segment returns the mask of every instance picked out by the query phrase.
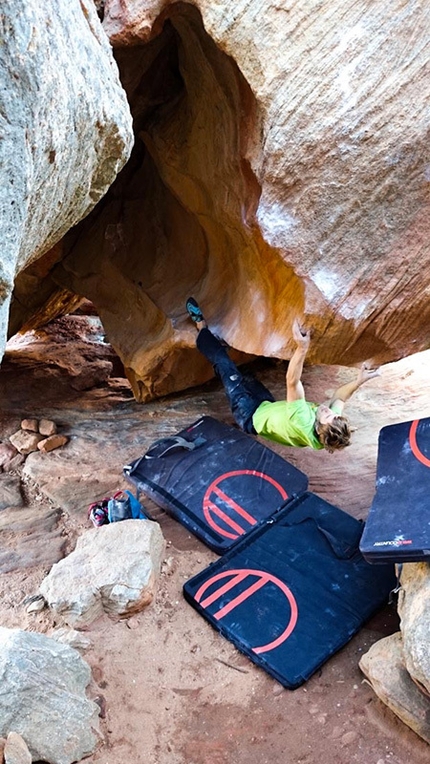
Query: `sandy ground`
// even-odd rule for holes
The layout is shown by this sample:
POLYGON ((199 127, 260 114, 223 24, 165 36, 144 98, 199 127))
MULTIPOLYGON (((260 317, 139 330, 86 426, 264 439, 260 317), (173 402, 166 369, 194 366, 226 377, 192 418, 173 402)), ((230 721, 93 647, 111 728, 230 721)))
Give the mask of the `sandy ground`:
MULTIPOLYGON (((429 748, 377 699, 358 668, 359 658, 376 640, 399 629, 395 607, 386 605, 355 637, 302 687, 294 691, 286 690, 215 631, 183 600, 182 584, 217 556, 150 501, 145 502, 161 525, 168 546, 155 602, 143 612, 127 620, 115 621, 103 616, 86 630, 93 646, 84 654, 94 676, 87 693, 98 698, 102 708, 100 747, 86 760, 87 764, 258 764, 277 762, 284 764, 416 764, 429 761, 429 748)), ((60 526, 67 552, 73 548, 77 536, 89 527, 85 509, 91 500, 125 484, 122 478, 122 465, 142 454, 153 439, 178 430, 204 413, 232 422, 218 383, 144 406, 136 405, 124 380, 113 380, 108 384, 80 394, 70 388, 66 375, 36 366, 23 368, 5 360, 0 373, 0 440, 6 440, 24 416, 52 417, 71 440, 67 447, 50 455, 37 455, 30 474, 21 483, 26 505, 37 515, 43 507, 61 507, 60 526)), ((275 449, 310 476, 310 489, 359 518, 366 516, 373 495, 378 431, 385 424, 430 415, 428 396, 428 370, 430 357, 427 352, 386 367, 381 378, 361 389, 348 410, 358 428, 351 449, 336 455, 288 449, 275 449)), ((28 615, 22 600, 35 591, 50 566, 43 564, 2 573, 0 587, 0 623, 48 633, 56 621, 51 613, 28 615)), ((350 369, 314 367, 305 371, 305 384, 311 399, 324 398, 336 384, 353 376, 350 369)), ((260 378, 280 397, 283 393, 283 365, 260 366, 260 378)), ((0 534, 2 546, 20 543, 20 534, 0 534)))

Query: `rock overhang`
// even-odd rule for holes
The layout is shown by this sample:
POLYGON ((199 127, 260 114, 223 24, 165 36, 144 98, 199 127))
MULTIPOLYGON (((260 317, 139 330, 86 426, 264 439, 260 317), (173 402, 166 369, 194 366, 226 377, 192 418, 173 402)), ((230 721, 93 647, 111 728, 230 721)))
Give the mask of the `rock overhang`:
POLYGON ((239 19, 227 7, 205 3, 125 3, 105 2, 103 24, 110 35, 133 117, 137 141, 131 159, 96 210, 63 240, 62 260, 51 273, 53 287, 88 296, 97 307, 110 340, 120 356, 137 398, 143 400, 184 388, 210 377, 211 371, 194 350, 194 329, 187 321, 184 302, 191 292, 202 302, 211 326, 239 351, 287 359, 292 354, 291 323, 297 314, 314 328, 310 361, 354 364, 368 357, 382 363, 427 346, 428 310, 422 278, 430 258, 427 237, 429 197, 425 171, 428 160, 428 130, 414 77, 422 73, 426 12, 421 9, 419 25, 411 1, 381 28, 381 14, 366 3, 345 13, 337 25, 335 3, 330 3, 332 16, 290 8, 282 26, 274 24, 278 12, 269 4, 259 22, 250 2, 239 19))

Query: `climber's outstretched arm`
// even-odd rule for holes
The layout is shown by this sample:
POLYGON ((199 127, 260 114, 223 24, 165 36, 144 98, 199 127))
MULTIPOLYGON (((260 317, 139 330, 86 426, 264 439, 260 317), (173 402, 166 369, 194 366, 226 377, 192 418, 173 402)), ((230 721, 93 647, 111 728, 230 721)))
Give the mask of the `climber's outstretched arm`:
POLYGON ((345 403, 363 383, 380 375, 380 371, 379 367, 371 368, 367 367, 366 363, 363 363, 356 379, 338 388, 333 395, 329 405, 331 407, 335 405, 338 412, 342 414, 345 403))
POLYGON ((286 393, 287 401, 290 402, 306 398, 301 379, 304 361, 310 344, 310 332, 302 329, 296 319, 293 325, 293 337, 296 343, 296 348, 289 362, 286 377, 286 393))

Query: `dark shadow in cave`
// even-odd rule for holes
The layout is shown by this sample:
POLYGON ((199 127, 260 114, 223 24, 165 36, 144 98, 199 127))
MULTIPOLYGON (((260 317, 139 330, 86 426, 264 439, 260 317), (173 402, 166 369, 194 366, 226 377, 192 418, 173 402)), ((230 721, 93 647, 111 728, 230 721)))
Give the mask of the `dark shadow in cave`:
MULTIPOLYGON (((210 254, 217 244, 226 249, 229 241, 222 216, 241 227, 244 219, 252 218, 261 191, 244 157, 247 142, 255 127, 254 98, 235 62, 220 50, 205 31, 199 11, 188 3, 177 3, 158 19, 156 26, 157 36, 145 45, 116 49, 115 54, 133 115, 136 142, 129 161, 107 193, 88 217, 66 234, 61 257, 64 263, 55 270, 56 283, 86 297, 103 309, 116 298, 103 294, 98 284, 89 284, 88 273, 103 269, 107 258, 134 284, 144 290, 160 310, 171 316, 183 310, 182 294, 199 287, 208 277, 214 278, 210 254), (180 304, 178 298, 178 284, 184 283, 180 304)), ((41 305, 35 305, 34 290, 28 315, 22 316, 22 306, 25 302, 25 274, 17 279, 16 297, 20 303, 20 319, 26 320, 41 305)), ((235 248, 231 247, 222 269, 234 271, 235 248)), ((42 305, 51 287, 44 284, 42 305)))
MULTIPOLYGON (((38 290, 32 277, 31 295, 27 291, 26 271, 17 278, 11 318, 14 333, 24 324, 31 329, 31 318, 37 311, 39 326, 45 312, 47 322, 60 314, 47 309, 50 297, 58 287, 72 295, 81 295, 93 302, 105 328, 108 340, 122 359, 136 395, 143 351, 167 340, 176 326, 185 320, 184 295, 205 296, 222 293, 222 306, 235 303, 240 275, 247 272, 244 251, 252 246, 251 224, 261 190, 245 158, 249 143, 254 141, 257 123, 254 96, 234 61, 218 48, 204 29, 200 12, 188 3, 177 3, 160 16, 154 30, 156 36, 148 43, 114 51, 133 116, 136 141, 129 161, 95 209, 65 236, 51 266, 46 268, 38 290)), ((173 381, 177 371, 175 358, 167 373, 173 381)), ((187 384, 171 381, 166 389, 180 389, 187 384)))
MULTIPOLYGON (((90 216, 66 236, 64 269, 68 270, 67 255, 71 256, 71 269, 75 274, 83 258, 109 259, 133 283, 141 287, 162 312, 171 317, 183 310, 183 293, 197 289, 208 278, 215 279, 210 257, 217 249, 230 250, 221 267, 223 274, 230 269, 233 282, 235 250, 225 232, 225 221, 240 228, 252 218, 258 202, 260 189, 244 156, 246 145, 255 126, 254 100, 251 91, 233 60, 220 51, 205 31, 198 10, 187 3, 177 3, 156 22, 160 33, 146 45, 117 49, 115 53, 133 116, 136 141, 131 158, 103 199, 90 216)), ((73 285, 59 267, 56 277, 73 289, 73 285)), ((101 296, 81 288, 81 292, 97 303, 101 296)))

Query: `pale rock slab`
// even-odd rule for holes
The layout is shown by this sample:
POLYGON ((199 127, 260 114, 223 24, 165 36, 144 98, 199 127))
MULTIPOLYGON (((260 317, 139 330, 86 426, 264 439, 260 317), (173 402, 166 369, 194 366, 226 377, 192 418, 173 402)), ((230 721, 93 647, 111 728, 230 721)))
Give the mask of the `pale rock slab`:
MULTIPOLYGON (((83 518, 87 516, 87 510, 90 503, 108 496, 112 496, 119 488, 119 479, 118 456, 105 467, 103 466, 95 472, 92 465, 96 463, 82 458, 82 472, 78 476, 73 469, 73 461, 80 449, 73 450, 75 444, 71 440, 68 448, 63 451, 53 451, 48 460, 39 452, 31 454, 27 457, 23 470, 23 476, 29 477, 37 483, 40 491, 55 504, 65 511, 83 518), (57 458, 64 453, 64 459, 57 458)), ((97 431, 95 427, 94 436, 99 446, 99 456, 107 445, 96 438, 97 431)), ((80 443, 82 457, 86 454, 80 443)))
POLYGON ((51 509, 38 509, 30 508, 14 509, 10 508, 1 512, 0 517, 0 533, 4 531, 16 533, 20 533, 24 532, 26 536, 36 533, 48 535, 55 528, 62 510, 53 508, 51 509))
POLYGON ((140 611, 152 602, 165 548, 165 543, 159 524, 146 520, 125 520, 89 530, 79 538, 74 552, 56 564, 40 585, 40 591, 50 607, 71 626, 85 626, 104 613, 119 616, 128 616, 140 611))
POLYGON ((400 625, 403 642, 403 652, 405 665, 412 678, 425 687, 430 696, 430 563, 423 562, 404 564, 401 575, 401 587, 398 600, 398 612, 401 620, 400 625))
POLYGON ((410 676, 405 666, 401 633, 398 632, 375 643, 366 654, 362 656, 359 665, 378 697, 408 726, 428 743, 430 743, 430 698, 421 692, 410 676))
POLYGON ((48 566, 53 564, 63 557, 66 539, 62 534, 61 528, 56 528, 61 511, 57 509, 6 509, 0 512, 0 567, 3 574, 14 570, 42 565, 48 566))
POLYGON ((32 764, 32 756, 25 741, 22 736, 13 731, 8 734, 4 750, 4 756, 5 764, 32 764))
POLYGON ((3 117, 3 132, 0 153, 1 178, 0 231, 2 254, 0 261, 0 359, 4 351, 10 301, 15 275, 50 249, 76 223, 89 212, 104 194, 127 159, 133 142, 131 115, 107 38, 101 26, 92 0, 2 0, 2 44, 0 53, 3 85, 0 96, 0 111, 3 117))
POLYGON ((41 634, 0 627, 0 734, 4 736, 13 730, 23 737, 34 760, 42 760, 51 764, 72 764, 93 752, 97 741, 94 731, 98 730, 98 706, 86 698, 85 690, 91 679, 91 670, 79 653, 66 645, 62 645, 41 634))

